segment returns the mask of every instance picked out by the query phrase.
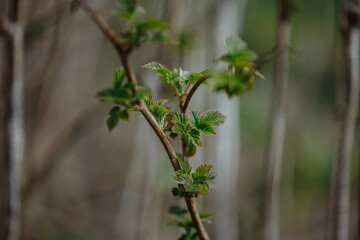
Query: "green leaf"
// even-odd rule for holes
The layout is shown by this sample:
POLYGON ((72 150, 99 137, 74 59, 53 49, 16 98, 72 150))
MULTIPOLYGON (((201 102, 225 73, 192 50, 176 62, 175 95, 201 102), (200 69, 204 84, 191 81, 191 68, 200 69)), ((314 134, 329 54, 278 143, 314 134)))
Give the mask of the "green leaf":
POLYGON ((145 13, 145 11, 141 6, 137 5, 135 0, 118 0, 119 4, 119 7, 115 10, 114 10, 112 15, 116 17, 121 17, 127 20, 130 20, 138 18, 141 15, 145 13))
POLYGON ((117 106, 114 107, 110 110, 109 115, 110 115, 107 121, 107 125, 110 131, 117 125, 119 118, 120 108, 117 106))
POLYGON ((164 100, 153 101, 151 96, 148 96, 150 97, 144 99, 145 103, 147 107, 154 117, 161 127, 162 129, 169 130, 168 128, 171 128, 174 124, 170 121, 172 120, 172 116, 170 113, 170 107, 161 106, 167 102, 167 100, 162 99, 164 100))
MULTIPOLYGON (((174 139, 179 135, 176 133, 172 132, 168 135, 173 139, 174 139)), ((184 156, 189 157, 187 155, 184 156)))
POLYGON ((203 124, 200 125, 198 129, 199 130, 205 134, 208 135, 215 135, 216 133, 214 129, 208 124, 203 123, 203 124))
POLYGON ((241 52, 247 48, 247 46, 246 42, 245 42, 238 37, 236 36, 230 36, 226 38, 226 48, 230 55, 231 54, 237 54, 241 52))
POLYGON ((168 213, 175 216, 180 219, 182 219, 186 216, 187 212, 187 210, 180 207, 174 206, 170 206, 169 211, 168 209, 168 213))
POLYGON ((156 33, 151 32, 147 32, 146 35, 146 40, 151 43, 159 42, 162 43, 170 43, 171 41, 172 40, 170 35, 163 32, 154 32, 156 33))
POLYGON ((152 30, 168 30, 168 27, 163 20, 159 19, 148 19, 143 22, 139 22, 137 23, 140 28, 145 31, 152 30))
POLYGON ((120 67, 114 75, 113 78, 113 85, 115 89, 120 89, 123 83, 124 78, 125 76, 125 72, 124 68, 120 67))
POLYGON ((196 126, 196 128, 201 124, 202 120, 201 122, 202 119, 201 114, 197 111, 191 111, 190 116, 190 118, 195 128, 196 126))
POLYGON ((173 196, 176 197, 180 197, 181 195, 181 190, 180 192, 179 188, 173 188, 172 191, 173 196))
POLYGON ((191 168, 189 163, 187 159, 183 156, 181 154, 177 154, 179 164, 180 164, 181 169, 185 171, 185 173, 189 174, 191 172, 191 168))
POLYGON ((111 115, 108 119, 107 121, 107 125, 110 131, 117 125, 119 118, 120 117, 116 115, 111 115))
POLYGON ((205 177, 205 180, 211 180, 215 178, 215 176, 212 172, 212 174, 209 174, 211 170, 213 167, 213 165, 207 164, 203 164, 205 165, 201 165, 195 170, 194 175, 194 179, 201 177, 205 177), (210 177, 212 178, 207 178, 210 177))
POLYGON ((195 155, 196 153, 196 146, 193 142, 189 140, 189 141, 186 142, 185 153, 183 154, 187 157, 191 157, 195 155))
POLYGON ((249 66, 251 66, 250 61, 253 61, 257 59, 257 55, 253 52, 249 50, 245 50, 239 53, 226 55, 225 55, 219 58, 218 60, 229 63, 230 64, 234 66, 239 68, 249 66))
MULTIPOLYGON (((189 72, 185 71, 184 71, 180 68, 178 69, 174 69, 174 71, 172 73, 172 82, 180 84, 183 88, 184 87, 189 83, 189 79, 188 76, 189 72)), ((182 93, 181 89, 180 92, 182 93)))
POLYGON ((190 186, 193 184, 193 180, 190 175, 178 173, 179 172, 175 172, 176 176, 175 175, 176 181, 179 184, 185 185, 184 186, 186 190, 187 191, 188 186, 190 186))
POLYGON ((199 215, 201 219, 211 217, 211 216, 215 215, 215 213, 207 212, 200 212, 199 215))
POLYGON ((150 62, 150 63, 143 65, 142 68, 149 69, 158 72, 158 76, 165 77, 165 78, 171 75, 171 71, 168 69, 163 65, 156 62, 150 62))
POLYGON ((195 129, 191 129, 187 134, 193 143, 197 145, 197 146, 201 146, 200 136, 200 132, 199 131, 195 129))
POLYGON ((150 96, 152 93, 150 89, 148 88, 142 87, 138 87, 138 88, 134 94, 134 98, 137 99, 143 99, 150 96))
POLYGON ((128 121, 129 117, 129 114, 127 110, 122 110, 124 111, 119 112, 119 118, 125 121, 128 121))
POLYGON ((190 129, 190 125, 187 119, 185 114, 175 112, 173 115, 174 115, 174 121, 175 119, 173 130, 173 132, 182 135, 187 134, 187 133, 190 129))
POLYGON ((224 69, 220 70, 213 70, 211 73, 213 85, 213 87, 216 92, 225 91, 230 98, 234 95, 240 95, 246 91, 248 91, 251 87, 253 83, 254 76, 255 76, 253 72, 250 71, 249 73, 243 72, 242 69, 237 71, 234 73, 229 70, 224 69))
POLYGON ((201 121, 207 124, 214 126, 218 126, 223 123, 226 119, 226 117, 219 112, 217 111, 211 110, 206 112, 201 115, 201 121))
POLYGON ((198 80, 204 76, 202 73, 192 73, 189 77, 189 81, 191 84, 195 84, 198 80))
POLYGON ((196 111, 192 111, 190 117, 192 123, 195 129, 196 129, 208 135, 214 135, 216 134, 214 130, 211 126, 212 124, 205 121, 203 116, 204 114, 206 115, 208 113, 200 114, 200 113, 196 111))
POLYGON ((126 89, 119 89, 117 90, 113 88, 108 88, 110 89, 105 89, 101 91, 97 94, 97 97, 100 101, 105 102, 110 102, 124 106, 129 108, 133 106, 131 92, 126 91, 126 89))

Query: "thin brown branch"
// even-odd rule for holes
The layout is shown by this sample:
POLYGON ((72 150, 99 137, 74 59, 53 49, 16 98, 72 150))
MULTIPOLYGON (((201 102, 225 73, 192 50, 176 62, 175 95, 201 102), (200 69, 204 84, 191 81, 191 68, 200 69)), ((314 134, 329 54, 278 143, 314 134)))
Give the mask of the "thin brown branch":
POLYGON ((282 173, 283 153, 286 125, 287 92, 288 78, 288 50, 290 31, 289 15, 290 13, 289 4, 287 0, 279 0, 279 6, 280 10, 279 15, 279 23, 277 35, 277 52, 275 64, 273 111, 272 120, 271 132, 269 144, 267 167, 267 178, 266 187, 265 206, 264 229, 264 240, 279 240, 280 236, 280 217, 279 213, 280 209, 280 181, 282 173))
POLYGON ((96 24, 102 31, 104 34, 110 41, 119 54, 123 55, 126 52, 120 41, 120 38, 107 22, 98 14, 87 4, 86 0, 80 0, 80 2, 81 6, 86 13, 96 24))
POLYGON ((210 77, 208 76, 204 76, 198 80, 194 85, 189 92, 188 96, 186 98, 185 102, 181 103, 180 104, 180 108, 182 113, 186 113, 186 111, 190 102, 191 99, 194 94, 199 86, 210 77))
MULTIPOLYGON (((163 145, 165 149, 172 164, 174 171, 180 170, 180 168, 175 151, 174 152, 173 148, 165 134, 153 116, 142 101, 141 104, 140 110, 156 134, 163 145)), ((195 226, 200 240, 209 240, 207 233, 201 221, 198 211, 196 207, 196 203, 194 199, 188 196, 185 196, 185 199, 188 210, 191 217, 195 226)))
MULTIPOLYGON (((134 90, 136 90, 136 78, 131 68, 128 60, 128 56, 131 51, 131 48, 124 48, 114 30, 88 5, 86 4, 84 0, 81 0, 81 5, 90 18, 95 22, 112 43, 118 53, 125 70, 127 78, 130 82, 134 84, 134 90)), ((168 155, 170 161, 175 171, 180 170, 180 166, 177 160, 176 154, 171 144, 166 136, 164 132, 151 113, 146 107, 144 101, 138 101, 138 108, 154 131, 158 137, 166 151, 168 155)), ((202 223, 198 212, 196 206, 195 200, 189 196, 185 196, 185 199, 189 213, 193 221, 197 231, 200 240, 209 240, 207 233, 202 223)), ((195 85, 200 85, 199 81, 194 85, 193 90, 192 96, 198 86, 195 88, 195 85)), ((191 98, 190 97, 186 105, 187 105, 191 98)), ((206 80, 205 78, 202 82, 206 80)))
MULTIPOLYGON (((91 108, 81 113, 72 120, 66 128, 57 135, 47 149, 47 152, 44 158, 48 160, 44 164, 38 172, 34 169, 30 169, 29 174, 26 178, 22 187, 23 200, 26 205, 28 199, 30 199, 39 188, 39 185, 46 183, 48 178, 51 177, 53 172, 56 171, 56 167, 61 163, 61 153, 65 151, 68 147, 73 145, 78 139, 78 136, 81 136, 83 132, 88 131, 88 129, 91 129, 99 123, 100 119, 96 118, 90 118, 99 110, 98 106, 97 108, 91 108)), ((31 163, 32 158, 28 157, 31 163)))
POLYGON ((170 160, 174 170, 176 171, 180 170, 180 166, 177 160, 177 157, 175 152, 171 144, 165 134, 156 120, 151 113, 147 108, 143 102, 140 102, 141 106, 139 109, 140 111, 143 115, 158 137, 166 151, 170 160))

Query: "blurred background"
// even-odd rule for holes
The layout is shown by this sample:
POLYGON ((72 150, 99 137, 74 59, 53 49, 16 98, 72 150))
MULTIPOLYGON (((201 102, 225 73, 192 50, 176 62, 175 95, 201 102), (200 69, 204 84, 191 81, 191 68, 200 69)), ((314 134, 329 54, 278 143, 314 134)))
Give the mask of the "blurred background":
MULTIPOLYGON (((166 212, 171 205, 185 206, 183 200, 175 199, 170 192, 175 185, 169 160, 159 141, 139 113, 131 113, 129 123, 122 122, 110 133, 106 126, 106 121, 111 104, 101 103, 95 98, 96 92, 111 85, 113 74, 121 64, 112 46, 90 19, 81 10, 70 14, 68 0, 37 0, 28 2, 26 11, 25 50, 25 83, 24 87, 26 143, 22 185, 23 193, 23 239, 36 240, 53 240, 74 239, 79 240, 132 239, 176 239, 181 233, 180 229, 164 227, 171 219, 166 212)), ((338 131, 335 90, 337 69, 335 58, 338 43, 335 1, 319 0, 302 0, 291 18, 291 41, 289 71, 289 100, 287 106, 287 128, 284 148, 283 173, 281 178, 280 223, 282 239, 320 240, 325 238, 331 179, 331 165, 336 155, 338 131)), ((216 136, 205 137, 203 146, 192 161, 195 166, 203 162, 214 164, 218 175, 212 186, 211 194, 200 199, 199 210, 217 213, 211 218, 212 224, 206 226, 213 239, 237 239, 250 240, 261 239, 264 209, 267 149, 269 139, 274 68, 274 57, 270 57, 261 70, 266 80, 256 80, 252 90, 239 98, 228 99, 225 95, 215 95, 210 87, 202 86, 189 109, 202 111, 217 109, 228 117, 226 124, 218 128, 216 136)), ((179 67, 189 71, 199 72, 214 65, 214 59, 225 52, 224 43, 227 35, 240 35, 259 56, 275 47, 278 19, 278 1, 258 0, 154 0, 150 1, 138 0, 147 11, 147 17, 165 18, 179 44, 175 45, 146 45, 135 51, 130 59, 140 84, 153 88, 154 99, 169 98, 172 94, 151 71, 139 68, 150 61, 158 61, 170 69, 179 67)), ((352 239, 356 239, 358 168, 360 143, 357 139, 353 156, 352 193, 352 239)), ((121 26, 119 19, 110 17, 115 4, 114 0, 91 0, 90 4, 116 29, 121 26)), ((176 101, 169 101, 176 107, 176 101)), ((179 143, 174 145, 180 150, 179 143)))

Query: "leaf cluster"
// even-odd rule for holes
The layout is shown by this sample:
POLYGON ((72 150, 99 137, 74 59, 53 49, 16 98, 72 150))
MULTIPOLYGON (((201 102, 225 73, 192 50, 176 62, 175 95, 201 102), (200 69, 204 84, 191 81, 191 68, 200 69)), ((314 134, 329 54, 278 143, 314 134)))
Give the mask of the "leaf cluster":
POLYGON ((216 133, 212 126, 218 126, 224 122, 226 118, 222 114, 217 111, 212 110, 202 113, 196 111, 192 111, 186 114, 178 113, 174 113, 174 125, 170 134, 170 136, 174 138, 180 136, 183 142, 184 146, 184 155, 187 157, 192 157, 196 152, 196 147, 201 147, 202 143, 200 139, 200 133, 208 135, 215 135, 216 133))
POLYGON ((231 36, 226 39, 226 47, 227 53, 218 59, 217 60, 227 63, 228 67, 225 69, 215 70, 211 70, 209 74, 213 79, 213 86, 215 91, 218 92, 224 91, 230 98, 234 95, 240 95, 244 92, 252 88, 254 78, 257 77, 263 79, 265 78, 259 73, 256 65, 252 62, 257 59, 257 55, 252 51, 248 49, 247 45, 244 41, 239 38, 234 36, 231 36))
POLYGON ((110 131, 115 127, 120 119, 127 121, 129 117, 128 110, 135 110, 135 106, 138 101, 142 99, 146 98, 151 95, 151 90, 147 88, 143 87, 139 87, 135 90, 135 86, 130 82, 123 82, 126 77, 124 68, 119 68, 113 77, 113 86, 98 92, 97 97, 100 101, 105 102, 110 102, 116 104, 109 112, 109 117, 107 121, 107 125, 110 131))
POLYGON ((169 132, 170 137, 174 139, 179 136, 183 142, 185 148, 184 155, 187 157, 192 157, 196 152, 196 148, 202 146, 202 143, 200 137, 201 133, 208 135, 216 135, 215 131, 213 127, 218 126, 225 121, 226 117, 217 111, 212 110, 202 113, 197 112, 199 111, 192 111, 185 114, 177 112, 172 112, 170 107, 163 106, 168 100, 162 100, 154 101, 151 96, 143 100, 147 107, 161 127, 164 131, 169 132))
POLYGON ((184 101, 188 94, 188 91, 192 85, 194 85, 200 78, 204 77, 204 73, 191 73, 191 74, 187 71, 182 70, 181 68, 171 71, 163 65, 157 62, 151 62, 142 66, 143 68, 152 70, 157 72, 161 79, 170 86, 173 91, 174 91, 175 95, 179 97, 180 102, 184 101))
POLYGON ((155 101, 153 100, 152 96, 147 97, 149 98, 144 99, 146 106, 152 114, 163 130, 170 130, 173 125, 171 120, 173 119, 173 118, 171 111, 170 113, 171 107, 167 107, 163 105, 169 101, 167 99, 163 99, 155 101))
POLYGON ((121 33, 121 41, 134 47, 139 47, 142 43, 169 42, 171 38, 168 26, 165 23, 162 19, 155 19, 151 18, 147 19, 144 19, 145 10, 140 6, 139 6, 135 0, 118 0, 118 4, 117 8, 113 12, 113 16, 121 18, 127 20, 127 29, 121 33))
POLYGON ((190 165, 187 159, 180 154, 178 154, 178 161, 180 165, 181 169, 175 172, 175 180, 179 187, 173 188, 172 192, 175 197, 185 197, 183 196, 197 197, 202 194, 209 194, 209 186, 208 181, 215 179, 216 173, 211 170, 213 166, 209 164, 205 164, 201 165, 194 170, 190 165))
MULTIPOLYGON (((173 218, 173 221, 169 222, 166 226, 173 227, 179 227, 184 229, 185 233, 181 235, 179 239, 177 240, 196 240, 197 238, 197 234, 196 229, 193 223, 191 218, 187 212, 187 210, 176 206, 171 206, 168 211, 169 215, 173 218)), ((202 212, 200 213, 199 214, 200 218, 203 224, 210 224, 210 222, 207 218, 215 214, 207 212, 202 212)))

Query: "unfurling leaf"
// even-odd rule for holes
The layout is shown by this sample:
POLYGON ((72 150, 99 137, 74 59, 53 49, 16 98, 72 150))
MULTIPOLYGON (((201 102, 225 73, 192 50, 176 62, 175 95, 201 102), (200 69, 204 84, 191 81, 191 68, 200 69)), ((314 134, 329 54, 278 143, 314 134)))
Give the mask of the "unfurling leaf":
POLYGON ((188 138, 184 138, 184 141, 183 139, 185 146, 185 151, 184 153, 185 157, 193 157, 196 153, 196 145, 188 138))
POLYGON ((157 72, 158 72, 158 76, 165 77, 167 77, 171 75, 171 73, 169 69, 168 69, 163 65, 156 62, 150 62, 150 63, 143 65, 142 68, 153 70, 157 72))

